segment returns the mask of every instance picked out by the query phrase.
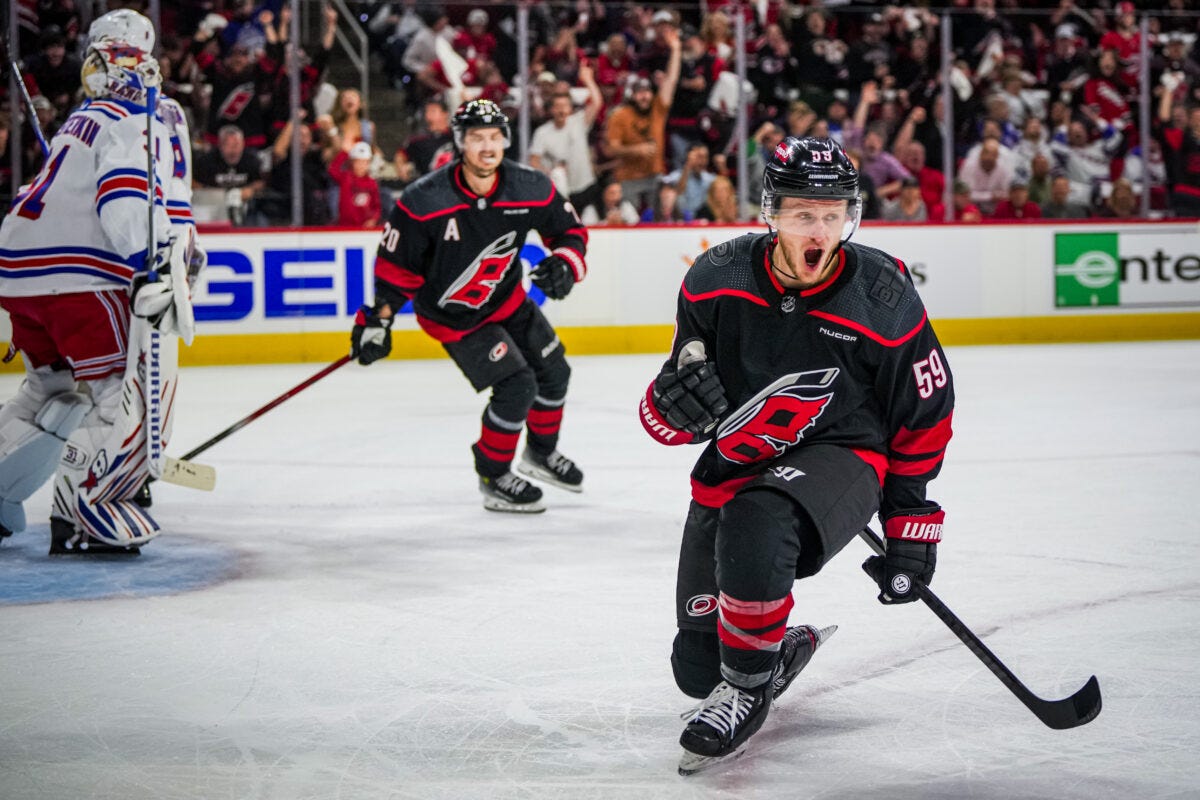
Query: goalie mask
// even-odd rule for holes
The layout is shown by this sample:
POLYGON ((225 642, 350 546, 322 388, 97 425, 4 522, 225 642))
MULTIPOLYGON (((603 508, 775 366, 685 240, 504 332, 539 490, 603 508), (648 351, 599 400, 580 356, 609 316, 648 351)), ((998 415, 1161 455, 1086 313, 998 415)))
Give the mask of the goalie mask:
POLYGON ((776 148, 768 160, 764 171, 761 207, 763 220, 772 229, 789 233, 802 233, 806 220, 783 209, 783 198, 792 197, 820 201, 847 200, 847 208, 840 238, 841 245, 851 238, 860 223, 862 203, 858 188, 858 172, 840 146, 831 139, 812 137, 786 137, 776 148))
POLYGON ((511 146, 511 131, 508 117, 494 101, 479 99, 463 103, 452 116, 451 125, 455 144, 460 153, 463 149, 466 131, 475 128, 497 128, 503 133, 505 150, 511 146))
POLYGON ((161 76, 158 64, 152 53, 155 43, 155 34, 151 22, 144 16, 128 9, 121 9, 104 15, 93 22, 88 33, 89 43, 81 71, 81 80, 85 93, 92 98, 112 97, 142 104, 146 103, 146 89, 161 86, 161 76))

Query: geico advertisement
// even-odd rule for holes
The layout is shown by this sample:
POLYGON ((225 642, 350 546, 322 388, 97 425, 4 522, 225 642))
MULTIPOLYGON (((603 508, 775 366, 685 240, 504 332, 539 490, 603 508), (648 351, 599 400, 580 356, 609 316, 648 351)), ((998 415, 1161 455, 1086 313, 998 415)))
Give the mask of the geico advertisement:
MULTIPOLYGON (((203 334, 338 331, 347 329, 356 310, 373 297, 373 267, 380 233, 350 231, 334 233, 286 232, 280 233, 202 234, 201 241, 208 254, 208 266, 199 279, 192 295, 199 332, 203 334)), ((534 236, 519 252, 525 270, 545 257, 545 250, 534 236)), ((417 327, 409 306, 405 308, 396 328, 417 327)), ((540 303, 545 297, 533 286, 529 293, 540 303)))
MULTIPOLYGON (((1098 225, 866 226, 855 235, 855 241, 882 249, 905 262, 933 318, 962 319, 1046 314, 1089 306, 1132 309, 1200 304, 1200 236, 1194 224, 1145 224, 1103 228, 1098 225)), ((199 331, 204 334, 330 331, 346 330, 356 309, 373 296, 373 267, 379 232, 203 233, 202 239, 210 258, 193 294, 199 331)), ((747 232, 749 228, 711 227, 594 229, 589 232, 587 277, 563 302, 547 302, 536 286, 528 289, 556 325, 607 326, 672 324, 678 291, 687 268, 706 249, 747 232)), ((525 271, 547 254, 534 233, 519 253, 525 271)), ((409 312, 395 324, 401 329, 418 327, 409 312)))

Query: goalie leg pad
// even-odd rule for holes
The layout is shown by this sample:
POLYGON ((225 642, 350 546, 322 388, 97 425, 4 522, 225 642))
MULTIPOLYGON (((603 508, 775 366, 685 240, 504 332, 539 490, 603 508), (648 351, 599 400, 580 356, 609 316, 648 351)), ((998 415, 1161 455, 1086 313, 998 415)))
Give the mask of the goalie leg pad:
POLYGON ((78 429, 68 439, 56 476, 54 518, 72 523, 74 528, 96 542, 122 548, 147 542, 160 532, 159 526, 147 512, 136 504, 135 497, 149 473, 145 421, 142 417, 131 419, 128 413, 131 408, 140 411, 136 384, 114 377, 92 383, 94 406, 78 429))
POLYGON ((53 473, 67 436, 77 428, 92 405, 87 395, 72 391, 76 383, 69 372, 40 368, 29 372, 17 395, 0 409, 0 536, 24 530, 26 519, 22 503, 32 495, 53 473))

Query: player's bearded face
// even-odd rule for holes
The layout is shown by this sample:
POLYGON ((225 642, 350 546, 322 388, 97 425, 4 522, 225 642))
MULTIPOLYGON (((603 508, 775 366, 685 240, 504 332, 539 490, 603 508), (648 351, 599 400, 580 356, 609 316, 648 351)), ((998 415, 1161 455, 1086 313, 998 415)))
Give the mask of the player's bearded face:
POLYGON ((822 201, 797 198, 784 198, 779 211, 767 221, 778 233, 777 251, 773 262, 777 272, 789 283, 803 287, 812 286, 825 279, 834 262, 833 257, 844 236, 848 221, 847 200, 822 201))
POLYGON ((500 128, 474 128, 466 131, 463 140, 463 160, 468 170, 478 177, 490 177, 500 165, 504 155, 504 135, 500 128))

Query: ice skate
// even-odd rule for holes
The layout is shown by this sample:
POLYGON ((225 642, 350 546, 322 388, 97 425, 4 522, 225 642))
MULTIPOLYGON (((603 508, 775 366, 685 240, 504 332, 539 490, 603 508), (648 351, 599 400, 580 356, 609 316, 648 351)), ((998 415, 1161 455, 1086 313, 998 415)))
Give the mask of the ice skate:
POLYGON ((565 490, 578 493, 582 492, 583 474, 572 461, 561 454, 556 450, 546 455, 539 454, 527 447, 524 451, 520 461, 517 465, 517 471, 526 476, 549 484, 565 490))
POLYGON ((809 625, 790 627, 785 634, 782 645, 782 654, 772 681, 773 699, 778 699, 802 670, 806 667, 816 650, 836 632, 839 626, 833 625, 819 629, 809 625))
POLYGON ((689 775, 724 761, 730 760, 740 754, 746 742, 765 722, 772 701, 772 685, 769 683, 752 691, 746 691, 722 681, 702 703, 684 715, 687 724, 679 742, 685 751, 679 765, 680 775, 689 775))
POLYGON ((498 477, 480 476, 479 487, 484 497, 484 508, 491 511, 521 513, 540 513, 545 511, 545 507, 541 504, 542 490, 509 471, 498 477))
POLYGON ((123 547, 101 542, 76 529, 72 523, 57 517, 51 517, 51 543, 49 552, 51 556, 62 555, 110 558, 126 558, 140 555, 140 548, 135 545, 123 547))

